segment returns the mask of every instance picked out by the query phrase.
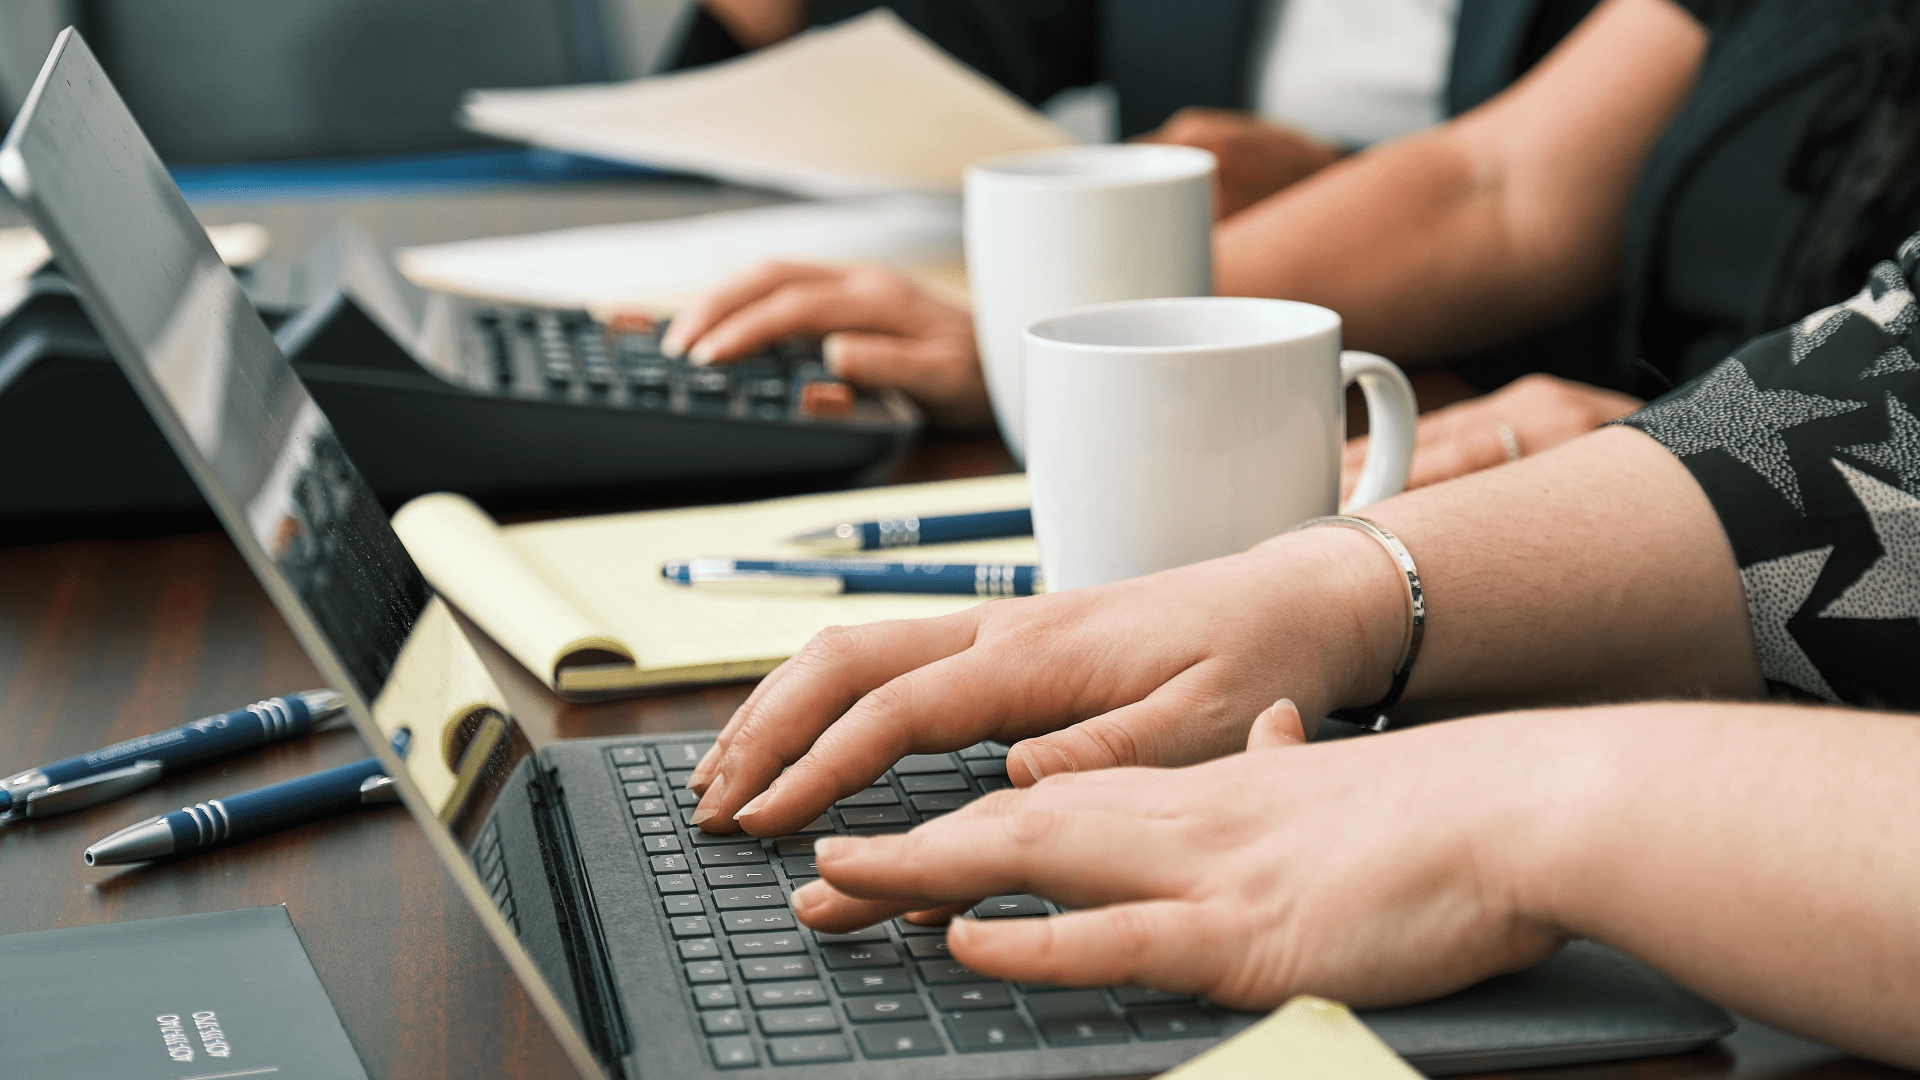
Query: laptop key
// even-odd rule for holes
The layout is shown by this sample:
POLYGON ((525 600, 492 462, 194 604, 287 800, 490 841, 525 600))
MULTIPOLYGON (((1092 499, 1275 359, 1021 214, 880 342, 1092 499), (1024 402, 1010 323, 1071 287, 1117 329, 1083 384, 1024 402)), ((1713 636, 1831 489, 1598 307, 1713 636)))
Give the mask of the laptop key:
POLYGON ((1005 758, 993 758, 989 759, 969 761, 965 763, 967 771, 975 777, 999 777, 1003 778, 1007 776, 1007 767, 1005 758))
POLYGON ((704 867, 764 863, 768 861, 767 855, 757 842, 750 846, 736 842, 732 845, 700 847, 695 854, 699 862, 704 867))
POLYGON ((956 810, 979 797, 970 791, 955 791, 930 794, 918 794, 911 796, 910 801, 914 807, 925 815, 956 810))
POLYGON ((648 761, 647 752, 644 746, 613 747, 609 752, 609 756, 615 765, 624 765, 643 764, 648 761))
POLYGON ((1048 911, 1043 901, 1031 895, 1007 895, 990 897, 976 905, 971 912, 977 918, 1026 917, 1047 915, 1048 911))
POLYGON ((923 1021, 869 1025, 855 1029, 857 1039, 864 1053, 871 1058, 887 1058, 943 1054, 945 1048, 932 1024, 923 1021))
POLYGON ((767 1039, 768 1053, 777 1064, 796 1064, 847 1060, 851 1055, 844 1038, 837 1033, 811 1036, 767 1039))
POLYGON ((817 971, 810 957, 803 955, 790 956, 775 956, 744 960, 739 964, 743 980, 753 982, 800 979, 816 977, 817 971))
POLYGON ((970 790, 967 780, 958 773, 937 773, 902 777, 901 788, 910 794, 941 792, 961 792, 970 790))
POLYGON ((655 772, 649 764, 623 765, 616 770, 619 780, 623 782, 636 781, 647 781, 655 779, 655 772))
POLYGON ((684 808, 692 808, 697 806, 701 797, 700 793, 685 789, 676 789, 671 793, 676 806, 684 808))
POLYGON ((807 854, 812 853, 816 837, 812 836, 788 836, 777 839, 775 843, 776 855, 785 856, 807 854))
POLYGON ((708 885, 717 889, 751 886, 768 886, 777 884, 777 877, 770 868, 747 866, 728 868, 710 868, 703 871, 708 885))
POLYGON ((720 983, 695 987, 693 994, 697 1008, 705 1009, 714 1008, 733 1008, 738 1004, 733 987, 728 983, 720 983))
POLYGON ((917 966, 922 980, 931 985, 940 985, 969 982, 992 981, 987 977, 974 972, 953 960, 926 960, 919 962, 917 966))
POLYGON ((805 834, 831 833, 835 831, 833 823, 829 815, 823 814, 797 832, 805 834))
POLYGON ((726 982, 729 978, 725 963, 717 960, 690 962, 684 965, 689 981, 696 984, 726 982))
POLYGON ((741 957, 798 953, 806 953, 806 947, 800 932, 793 930, 783 932, 736 935, 728 939, 734 955, 741 957))
POLYGON ((825 1004, 828 1000, 823 985, 816 980, 793 982, 756 984, 748 988, 749 998, 756 1007, 770 1007, 825 1004))
POLYGON ((630 810, 634 818, 667 814, 667 804, 665 799, 640 799, 629 801, 630 810))
POLYGON ((898 804, 900 798, 891 787, 871 787, 839 800, 833 805, 842 808, 898 804))
POLYGON ((666 897, 663 901, 664 912, 670 917, 704 915, 704 905, 698 894, 666 897))
POLYGON ((833 1009, 827 1006, 772 1009, 760 1011, 757 1015, 761 1029, 766 1035, 782 1035, 825 1030, 837 1030, 840 1025, 833 1009))
POLYGON ((834 975, 834 983, 837 990, 844 995, 885 994, 901 994, 913 992, 914 984, 908 973, 900 969, 864 970, 840 972, 834 975))
POLYGON ((906 943, 910 952, 915 958, 932 959, 950 956, 948 942, 944 936, 917 936, 907 939, 906 943))
POLYGON ((1018 1013, 1010 1011, 955 1012, 944 1016, 944 1025, 956 1048, 962 1052, 971 1052, 1031 1048, 1036 1045, 1033 1030, 1018 1013))
POLYGON ((1193 995, 1159 990, 1145 987, 1131 986, 1117 986, 1110 989, 1116 1001, 1123 1006, 1129 1006, 1159 1004, 1179 1004, 1193 1002, 1193 995))
POLYGON ((763 907, 786 904, 786 897, 783 891, 777 887, 762 886, 745 888, 718 888, 711 892, 715 907, 723 911, 763 907))
POLYGON ((953 758, 945 754, 925 754, 923 755, 909 755, 900 759, 893 768, 894 774, 902 776, 912 774, 956 771, 957 766, 953 758))
POLYGON ((784 908, 750 909, 724 912, 719 918, 726 932, 730 934, 749 932, 797 929, 791 912, 784 908))
POLYGON ((717 942, 711 937, 682 940, 676 942, 681 957, 685 960, 701 960, 716 957, 720 952, 717 942))
POLYGON ((991 792, 1012 787, 1010 778, 995 776, 978 777, 978 783, 983 792, 991 792))
POLYGON ((729 1036, 709 1039, 710 1051, 716 1068, 723 1069, 753 1067, 759 1064, 753 1040, 746 1036, 729 1036))
POLYGON ((989 758, 994 756, 985 743, 981 743, 958 751, 958 756, 964 760, 989 758))
MULTIPOLYGON (((732 844, 736 845, 756 843, 758 839, 740 834, 712 834, 700 829, 689 827, 689 837, 692 844, 697 847, 732 844)), ((693 811, 689 810, 682 812, 690 819, 693 811)))
POLYGON ((934 925, 926 925, 909 922, 903 918, 897 918, 892 922, 895 927, 903 936, 936 934, 943 935, 947 932, 946 924, 934 925))
POLYGON ((662 794, 662 788, 658 782, 648 781, 644 782, 631 782, 623 784, 623 791, 626 797, 630 799, 659 798, 662 794))
POLYGON ((841 818, 850 830, 858 827, 908 823, 910 819, 905 807, 891 806, 857 807, 841 810, 841 818))
POLYGON ((663 817, 645 817, 637 818, 635 823, 638 831, 642 834, 671 834, 676 830, 672 818, 663 817))
POLYGON ((916 994, 858 997, 842 1002, 849 1020, 855 1023, 889 1020, 900 1020, 926 1017, 926 1012, 921 1000, 916 994))
POLYGON ((663 894, 694 893, 697 887, 691 875, 683 873, 662 875, 656 878, 657 886, 663 894))
POLYGON ((704 755, 711 743, 662 743, 653 747, 663 770, 692 769, 704 755))
POLYGON ((682 850, 681 841, 676 834, 642 836, 642 843, 645 850, 651 854, 661 854, 678 852, 682 850))
POLYGON ((936 1008, 942 1011, 955 1011, 1006 1008, 1013 1008, 1014 999, 1010 988, 1003 984, 995 983, 932 987, 932 993, 936 1008))
POLYGON ((824 945, 821 950, 824 961, 830 969, 841 970, 871 967, 898 967, 901 962, 898 952, 891 944, 859 944, 824 945))
POLYGON ((747 1031, 746 1017, 737 1009, 720 1010, 700 1013, 703 1030, 709 1035, 732 1034, 747 1031))
POLYGON ((815 931, 814 936, 817 941, 824 945, 875 941, 884 942, 889 939, 882 924, 843 934, 833 934, 815 931))
POLYGON ((1104 994, 1098 991, 1083 990, 1029 995, 1027 1005, 1040 1027, 1042 1034, 1050 1045, 1092 1045, 1127 1041, 1126 1028, 1107 1006, 1104 994))
POLYGON ((1219 1033, 1216 1024, 1206 1012, 1194 1005, 1170 1004, 1139 1006, 1127 1010, 1127 1015, 1135 1030, 1143 1040, 1160 1040, 1211 1037, 1219 1033))
POLYGON ((666 773, 666 780, 670 787, 677 789, 687 788, 691 774, 691 770, 674 770, 666 773))
POLYGON ((783 870, 791 877, 814 877, 819 875, 815 858, 812 854, 786 856, 780 860, 783 870))
POLYGON ((689 861, 684 854, 672 854, 670 855, 652 855, 649 860, 652 870, 657 874, 680 874, 690 869, 689 861))
POLYGON ((671 918, 670 923, 673 936, 677 938, 700 937, 711 937, 712 931, 708 918, 702 915, 671 918))

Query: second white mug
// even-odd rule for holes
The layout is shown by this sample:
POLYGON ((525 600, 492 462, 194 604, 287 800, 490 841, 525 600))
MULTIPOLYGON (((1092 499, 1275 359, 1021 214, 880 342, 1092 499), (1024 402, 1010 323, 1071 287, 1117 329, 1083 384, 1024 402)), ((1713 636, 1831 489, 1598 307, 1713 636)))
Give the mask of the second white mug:
POLYGON ((1023 456, 1025 419, 1021 334, 1029 322, 1046 313, 1089 304, 1137 298, 1210 294, 1213 155, 1195 148, 1157 145, 1093 145, 1021 153, 981 161, 967 169, 964 234, 979 353, 999 429, 1017 460, 1023 456))
POLYGON ((1351 505, 1361 506, 1404 490, 1414 445, 1417 408, 1407 377, 1384 357, 1342 350, 1339 314, 1316 305, 1271 299, 1198 297, 1109 303, 1062 312, 1035 321, 1025 332, 1028 475, 1046 586, 1055 591, 1125 579, 1242 551, 1309 518, 1335 513, 1345 435, 1345 386, 1357 381, 1366 395, 1371 448, 1351 505))

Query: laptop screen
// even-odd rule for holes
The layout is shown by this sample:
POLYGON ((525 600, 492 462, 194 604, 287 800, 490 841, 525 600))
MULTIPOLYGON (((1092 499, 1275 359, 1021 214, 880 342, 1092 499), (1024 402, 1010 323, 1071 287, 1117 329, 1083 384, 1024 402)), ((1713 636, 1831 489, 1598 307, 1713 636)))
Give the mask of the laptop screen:
POLYGON ((84 42, 71 28, 61 35, 0 152, 0 179, 32 217, 114 355, 310 657, 345 698, 352 721, 396 778, 402 797, 575 1062, 586 1075, 604 1075, 562 999, 573 1000, 565 959, 548 956, 543 971, 495 907, 470 855, 506 794, 525 799, 532 753, 474 648, 403 548, 375 497, 200 226, 84 42), (406 729, 404 761, 390 745, 406 729))

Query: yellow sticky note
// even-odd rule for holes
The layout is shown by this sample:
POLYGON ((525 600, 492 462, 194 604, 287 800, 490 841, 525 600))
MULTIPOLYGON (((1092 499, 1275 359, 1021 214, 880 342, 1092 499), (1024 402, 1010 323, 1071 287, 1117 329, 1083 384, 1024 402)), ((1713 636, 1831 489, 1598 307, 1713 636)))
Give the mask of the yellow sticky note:
POLYGON ((1343 1004, 1302 994, 1232 1039, 1160 1076, 1160 1080, 1421 1080, 1421 1075, 1392 1051, 1343 1004))

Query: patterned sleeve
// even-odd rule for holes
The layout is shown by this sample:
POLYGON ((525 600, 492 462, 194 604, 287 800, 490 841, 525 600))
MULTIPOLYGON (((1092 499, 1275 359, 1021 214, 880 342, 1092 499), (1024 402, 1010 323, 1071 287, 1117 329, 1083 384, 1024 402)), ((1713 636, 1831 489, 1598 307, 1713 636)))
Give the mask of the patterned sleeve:
POLYGON ((1621 422, 1651 435, 1682 460, 1708 495, 1731 542, 1740 569, 1762 668, 1771 684, 1820 699, 1880 707, 1920 709, 1920 453, 1919 310, 1911 284, 1920 268, 1920 234, 1902 244, 1897 259, 1877 264, 1859 295, 1750 342, 1710 371, 1621 422))

